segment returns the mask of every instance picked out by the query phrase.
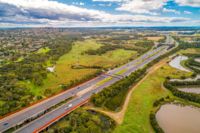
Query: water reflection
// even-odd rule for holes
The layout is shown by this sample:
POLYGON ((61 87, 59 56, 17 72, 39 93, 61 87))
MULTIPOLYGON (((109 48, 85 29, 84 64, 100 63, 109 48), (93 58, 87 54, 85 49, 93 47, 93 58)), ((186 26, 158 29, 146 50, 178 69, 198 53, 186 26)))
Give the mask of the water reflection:
POLYGON ((193 87, 181 87, 177 89, 184 92, 186 92, 198 94, 200 94, 200 87, 195 87, 197 88, 193 87))
POLYGON ((182 106, 174 104, 166 104, 162 106, 158 112, 157 111, 156 118, 160 126, 164 131, 166 133, 200 133, 200 109, 189 106, 182 106))
POLYGON ((172 67, 183 71, 189 72, 191 71, 185 68, 181 65, 181 61, 187 60, 188 58, 189 57, 185 56, 180 55, 182 56, 178 56, 174 58, 174 59, 170 61, 169 65, 172 67))

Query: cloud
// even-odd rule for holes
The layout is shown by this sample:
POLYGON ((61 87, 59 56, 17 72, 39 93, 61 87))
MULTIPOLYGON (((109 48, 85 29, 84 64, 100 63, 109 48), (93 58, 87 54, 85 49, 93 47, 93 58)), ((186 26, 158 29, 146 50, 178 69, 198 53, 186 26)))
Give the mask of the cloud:
POLYGON ((171 9, 163 8, 163 12, 167 13, 171 13, 180 14, 180 11, 174 10, 176 9, 171 9))
POLYGON ((7 13, 12 12, 9 7, 10 7, 14 8, 16 12, 12 14, 14 14, 23 15, 29 17, 41 19, 42 18, 54 20, 60 20, 65 18, 72 19, 78 19, 85 18, 86 20, 91 18, 95 19, 95 16, 99 16, 102 14, 101 11, 93 10, 91 10, 70 5, 63 4, 55 1, 43 0, 36 0, 32 1, 28 0, 14 0, 16 1, 8 0, 0 0, 0 6, 1 4, 4 8, 5 7, 3 12, 7 13))
POLYGON ((124 2, 123 2, 119 8, 116 9, 122 11, 127 11, 133 13, 142 14, 146 14, 157 15, 156 11, 157 11, 162 8, 166 4, 167 0, 128 0, 124 2))
POLYGON ((77 5, 84 6, 86 4, 82 2, 72 2, 73 5, 77 5))
POLYGON ((181 6, 187 6, 196 7, 200 7, 200 0, 175 0, 175 2, 179 4, 181 6))
POLYGON ((184 14, 192 14, 192 12, 188 11, 184 11, 184 14))
POLYGON ((112 6, 112 3, 107 4, 103 4, 101 3, 97 5, 104 7, 108 7, 112 6))
POLYGON ((91 0, 94 2, 121 2, 126 0, 91 0))
MULTIPOLYGON (((0 0, 0 23, 11 24, 26 24, 44 26, 44 25, 49 26, 72 26, 76 25, 83 26, 83 25, 87 26, 91 26, 96 25, 96 26, 105 25, 133 25, 141 23, 141 24, 146 23, 152 24, 159 23, 167 23, 184 22, 190 19, 179 17, 170 17, 150 16, 142 15, 120 14, 118 15, 109 13, 102 11, 89 9, 81 7, 76 7, 78 6, 64 4, 56 1, 44 0, 0 0)), ((152 7, 149 9, 158 9, 153 7, 152 7)), ((161 7, 163 6, 158 6, 161 7)))

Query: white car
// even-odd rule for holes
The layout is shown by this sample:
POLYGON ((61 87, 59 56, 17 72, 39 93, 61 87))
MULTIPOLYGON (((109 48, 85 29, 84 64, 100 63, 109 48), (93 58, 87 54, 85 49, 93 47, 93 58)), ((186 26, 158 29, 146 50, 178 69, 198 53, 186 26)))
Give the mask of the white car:
POLYGON ((64 108, 67 109, 73 106, 71 105, 73 104, 70 104, 66 107, 64 108))

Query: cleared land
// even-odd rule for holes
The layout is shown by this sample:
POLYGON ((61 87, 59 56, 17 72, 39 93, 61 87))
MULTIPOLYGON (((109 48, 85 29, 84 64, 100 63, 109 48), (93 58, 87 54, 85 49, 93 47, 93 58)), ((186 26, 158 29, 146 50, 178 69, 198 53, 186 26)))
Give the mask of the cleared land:
POLYGON ((148 40, 154 41, 158 41, 164 38, 165 37, 159 36, 157 37, 147 37, 148 40))

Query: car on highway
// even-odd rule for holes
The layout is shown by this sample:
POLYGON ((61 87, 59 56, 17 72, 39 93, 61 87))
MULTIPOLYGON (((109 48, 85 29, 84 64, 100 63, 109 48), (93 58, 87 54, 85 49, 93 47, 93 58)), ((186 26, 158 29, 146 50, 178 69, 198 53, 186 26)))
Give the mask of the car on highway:
POLYGON ((70 109, 68 108, 72 107, 72 104, 70 104, 66 107, 64 108, 66 109, 70 109))
POLYGON ((7 123, 2 124, 5 126, 6 126, 9 124, 7 123))

